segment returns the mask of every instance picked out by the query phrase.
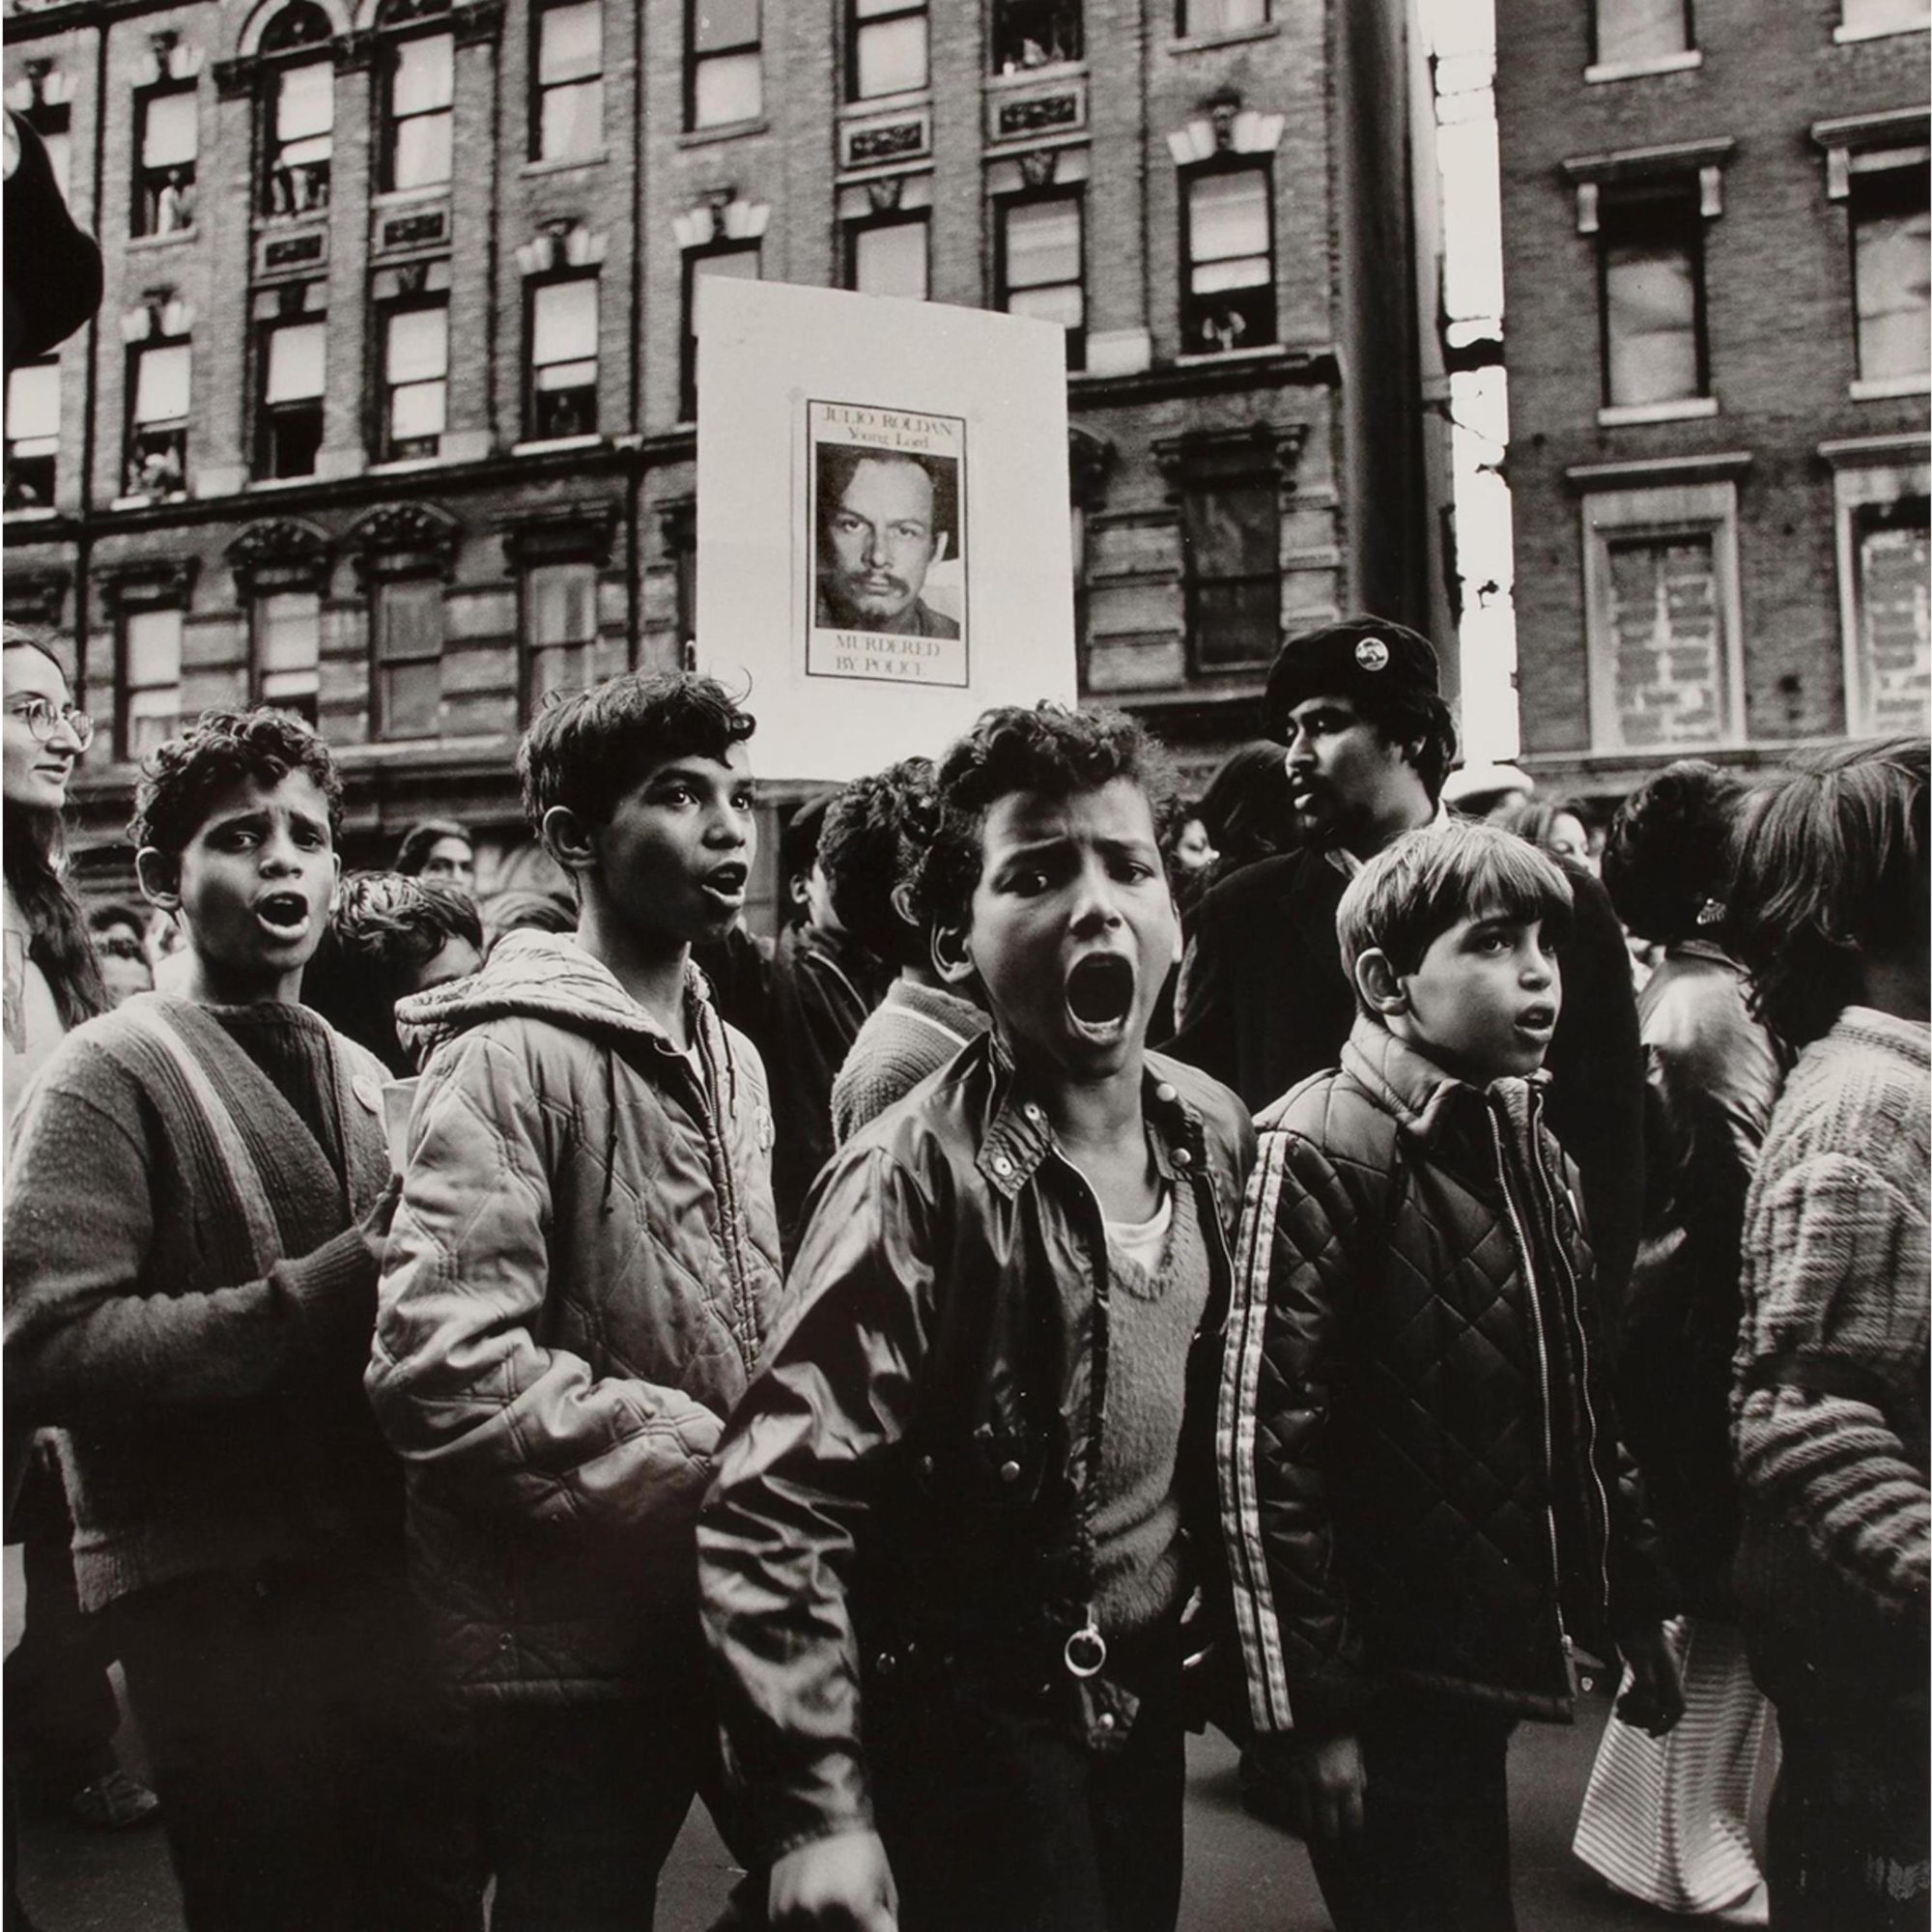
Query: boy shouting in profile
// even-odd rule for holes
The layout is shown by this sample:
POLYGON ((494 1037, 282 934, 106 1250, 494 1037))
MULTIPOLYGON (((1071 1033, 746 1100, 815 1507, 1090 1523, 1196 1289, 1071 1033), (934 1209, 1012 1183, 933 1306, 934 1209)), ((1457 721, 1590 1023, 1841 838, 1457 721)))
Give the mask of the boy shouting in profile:
POLYGON ((1182 1798, 1181 1609, 1213 1544, 1210 1410, 1231 1264, 1226 1235, 1251 1145, 1246 1110, 1216 1082, 1146 1052, 1148 1015, 1178 952, 1178 918, 1162 867, 1155 816, 1166 790, 1148 743, 1127 719, 1045 708, 989 711, 940 765, 938 839, 923 864, 951 887, 949 980, 978 983, 994 1029, 849 1141, 820 1179, 773 1344, 727 1434, 699 1532, 701 1583, 729 1763, 777 1925, 1016 1932, 1172 1932, 1179 1904, 1182 1798))
POLYGON ((1602 1658, 1620 1648, 1635 1673, 1622 1714, 1661 1733, 1682 1713, 1674 1662, 1660 1632, 1665 1586, 1639 1555, 1636 1506, 1619 1491, 1615 1423, 1573 1170, 1546 1127, 1543 1061, 1562 1004, 1559 948, 1573 918, 1571 887, 1555 866, 1524 841, 1486 826, 1449 825, 1398 838, 1350 882, 1338 910, 1338 939, 1360 1007, 1339 1068, 1308 1079, 1260 1116, 1261 1150, 1244 1212, 1219 1423, 1225 1519, 1255 1743, 1253 1799, 1288 1810, 1303 1833, 1337 1932, 1506 1932, 1513 1926, 1505 1771, 1508 1738, 1520 1718, 1572 1719, 1575 1643, 1602 1658))

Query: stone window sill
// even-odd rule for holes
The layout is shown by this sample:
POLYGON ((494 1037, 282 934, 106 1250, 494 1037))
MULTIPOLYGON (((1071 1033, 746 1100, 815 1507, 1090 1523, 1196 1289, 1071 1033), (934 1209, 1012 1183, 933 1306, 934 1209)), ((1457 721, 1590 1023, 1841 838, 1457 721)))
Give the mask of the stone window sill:
POLYGON ((722 142, 763 134, 770 131, 769 119, 761 115, 715 126, 687 130, 678 136, 677 145, 680 150, 691 150, 722 142))
POLYGON ((610 152, 607 147, 584 154, 533 159, 526 162, 520 171, 522 178, 539 177, 603 165, 610 159, 610 152))
POLYGON ((1714 395, 1637 405, 1608 406, 1597 410, 1597 420, 1600 426, 1609 427, 1666 422, 1713 417, 1719 413, 1719 401, 1714 395))
POLYGON ((1702 50, 1691 49, 1673 53, 1615 62, 1596 63, 1585 68, 1583 77, 1587 84, 1599 84, 1667 73, 1697 70, 1703 63, 1702 50))
POLYGON ((1925 32, 1932 28, 1932 18, 1906 24, 1888 23, 1864 27, 1840 25, 1833 29, 1833 39, 1836 44, 1852 44, 1912 33, 1925 32))
POLYGON ((1866 401, 1920 395, 1932 393, 1932 371, 1895 377, 1854 380, 1849 388, 1850 400, 1866 401))
POLYGON ((1167 50, 1170 54, 1179 55, 1219 48, 1277 37, 1280 31, 1279 21, 1269 20, 1247 26, 1178 37, 1169 41, 1167 50))

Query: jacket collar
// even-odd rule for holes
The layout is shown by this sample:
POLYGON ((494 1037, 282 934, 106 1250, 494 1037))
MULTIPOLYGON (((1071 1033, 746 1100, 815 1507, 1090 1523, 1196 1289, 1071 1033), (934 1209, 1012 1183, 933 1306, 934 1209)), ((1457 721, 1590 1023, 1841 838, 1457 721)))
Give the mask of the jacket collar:
POLYGON ((1406 1130, 1427 1144, 1433 1144, 1471 1107, 1497 1102, 1514 1125, 1523 1131, 1530 1115, 1530 1095, 1548 1086, 1549 1074, 1542 1069, 1526 1077, 1500 1078, 1485 1090, 1460 1079, 1374 1021, 1359 1013, 1341 1053, 1342 1067, 1392 1113, 1406 1130))

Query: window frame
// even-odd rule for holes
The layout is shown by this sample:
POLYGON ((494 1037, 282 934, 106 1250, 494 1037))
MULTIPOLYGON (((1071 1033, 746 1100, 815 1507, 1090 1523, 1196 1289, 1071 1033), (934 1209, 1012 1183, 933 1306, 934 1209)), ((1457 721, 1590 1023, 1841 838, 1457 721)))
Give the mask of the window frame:
POLYGON ((195 189, 198 170, 200 124, 198 84, 193 79, 184 82, 166 80, 136 90, 134 101, 130 218, 130 236, 142 239, 192 233, 195 227, 195 189), (156 170, 144 159, 150 115, 156 103, 164 99, 185 98, 192 102, 195 130, 195 152, 186 162, 168 163, 156 170), (180 194, 182 213, 170 227, 159 226, 160 194, 170 183, 153 177, 185 172, 185 180, 173 183, 180 194))
POLYGON ((1278 243, 1276 193, 1271 155, 1233 154, 1187 167, 1180 172, 1179 236, 1180 282, 1179 291, 1180 353, 1185 355, 1222 355, 1255 349, 1280 346, 1280 264, 1278 243), (1202 298, 1192 290, 1192 274, 1198 264, 1193 256, 1194 188, 1203 180, 1244 173, 1259 174, 1264 185, 1268 261, 1267 298, 1269 325, 1265 341, 1232 344, 1222 349, 1194 348, 1194 324, 1202 298))
POLYGON ((158 593, 143 595, 125 587, 116 601, 114 648, 115 706, 115 753, 122 762, 133 762, 145 755, 146 747, 136 746, 132 726, 134 720, 133 698, 137 692, 174 690, 176 703, 173 714, 157 714, 169 718, 171 726, 161 737, 173 736, 184 715, 182 702, 186 606, 179 594, 158 593), (157 612, 171 612, 177 617, 175 677, 171 688, 165 682, 134 683, 129 635, 135 618, 157 612))
POLYGON ((251 470, 256 478, 276 480, 316 475, 327 424, 327 312, 302 310, 264 320, 255 327, 253 400, 250 428, 251 470), (280 403, 269 400, 268 389, 272 364, 272 339, 280 330, 317 325, 324 330, 324 387, 317 395, 280 403), (284 469, 270 455, 277 445, 278 425, 312 412, 315 419, 316 456, 308 469, 284 469))
POLYGON ((1855 388, 1888 389, 1895 384, 1932 388, 1932 365, 1902 372, 1874 375, 1866 371, 1867 349, 1860 290, 1860 243, 1861 220, 1869 221, 1874 214, 1917 213, 1920 200, 1932 208, 1932 169, 1922 146, 1904 150, 1874 149, 1861 152, 1851 162, 1846 196, 1848 291, 1854 348, 1855 388), (1889 194, 1913 204, 1904 210, 1861 208, 1862 204, 1889 194), (1920 194, 1898 196, 1898 186, 1917 185, 1920 194))
POLYGON ((411 24, 411 31, 384 34, 380 52, 377 192, 393 193, 446 188, 454 179, 455 33, 445 16, 411 24), (440 106, 401 113, 396 108, 396 86, 408 45, 439 39, 449 43, 450 99, 440 106), (403 184, 396 179, 400 133, 407 123, 440 117, 448 123, 450 162, 444 175, 427 181, 403 184))
POLYGON ((1591 0, 1588 11, 1589 69, 1613 68, 1620 71, 1649 67, 1652 63, 1683 61, 1687 56, 1697 52, 1695 0, 1678 0, 1684 30, 1684 43, 1681 49, 1607 57, 1604 53, 1602 15, 1605 5, 1614 4, 1614 0, 1591 0))
POLYGON ((440 669, 447 644, 447 614, 443 582, 440 577, 417 570, 373 574, 368 592, 369 653, 369 704, 372 738, 382 742, 420 742, 441 736, 440 713, 443 696, 440 669), (394 653, 385 648, 388 634, 384 615, 392 593, 419 594, 428 591, 421 601, 437 611, 434 647, 394 653), (423 729, 398 729, 395 721, 396 706, 391 695, 390 676, 400 668, 426 665, 437 666, 436 716, 423 729))
POLYGON ((124 455, 124 495, 160 500, 185 496, 188 488, 188 438, 193 416, 192 334, 168 336, 156 333, 131 345, 128 351, 124 455), (142 365, 146 355, 170 349, 185 350, 188 358, 188 389, 185 409, 180 416, 156 419, 157 426, 144 426, 137 417, 142 365), (172 489, 157 493, 137 482, 137 458, 144 463, 143 441, 154 444, 156 452, 171 447, 174 452, 179 478, 172 489))
POLYGON ((1845 735, 1855 738, 1876 735, 1864 644, 1864 609, 1861 550, 1861 528, 1874 514, 1895 513, 1906 502, 1932 498, 1932 461, 1924 458, 1922 437, 1904 436, 1848 440, 1822 445, 1820 451, 1833 469, 1834 546, 1836 552, 1845 735))
POLYGON ((1233 25, 1197 25, 1190 19, 1190 9, 1199 4, 1199 0, 1175 0, 1175 32, 1177 38, 1187 40, 1215 36, 1256 33, 1273 24, 1274 19, 1272 0, 1258 0, 1260 18, 1233 25))
POLYGON ((844 0, 845 43, 844 100, 849 103, 873 102, 929 92, 932 84, 931 0, 883 0, 881 11, 862 15, 859 9, 866 0, 844 0), (917 16, 924 29, 923 74, 921 80, 909 86, 870 93, 861 93, 861 49, 864 34, 882 25, 917 16))
POLYGON ((1672 409, 1705 403, 1714 397, 1710 337, 1704 217, 1696 174, 1649 176, 1606 186, 1601 196, 1594 243, 1597 295, 1601 411, 1672 409), (1612 395, 1611 309, 1609 298, 1609 251, 1615 243, 1630 241, 1626 219, 1632 211, 1669 208, 1683 226, 1689 258, 1696 380, 1691 395, 1637 403, 1620 402, 1612 395))
POLYGON ((259 587, 250 598, 249 632, 249 679, 251 702, 294 710, 319 729, 320 681, 324 599, 320 588, 283 584, 259 587), (314 607, 315 658, 312 673, 306 667, 269 668, 263 664, 263 645, 267 625, 267 607, 282 599, 309 599, 314 607), (313 684, 291 692, 270 692, 269 681, 292 678, 313 678, 313 684))
POLYGON ((844 222, 842 239, 843 268, 842 285, 851 292, 871 293, 860 289, 858 278, 861 237, 897 227, 921 229, 923 233, 923 261, 924 285, 919 297, 901 298, 931 299, 931 224, 929 208, 892 210, 844 222))
POLYGON ((599 273, 593 270, 569 271, 530 277, 526 281, 524 304, 523 428, 526 440, 538 441, 598 434, 600 413, 602 300, 599 273), (537 361, 537 313, 542 295, 547 290, 587 282, 592 288, 593 325, 590 383, 565 391, 542 391, 539 386, 539 369, 584 359, 581 357, 559 358, 541 364, 537 361), (589 395, 588 419, 581 428, 566 430, 542 426, 540 394, 589 395))
POLYGON ((316 0, 290 0, 265 30, 260 82, 259 126, 260 179, 256 186, 256 216, 286 218, 323 213, 331 205, 335 112, 336 59, 331 26, 316 0), (321 137, 313 134, 285 138, 279 128, 281 105, 289 75, 306 68, 320 69, 329 77, 328 154, 312 160, 289 163, 283 159, 287 149, 321 137), (281 42, 275 32, 281 21, 300 17, 309 21, 312 28, 302 39, 281 42), (290 168, 285 205, 277 206, 276 180, 278 168, 290 168), (298 191, 297 166, 303 170, 298 191))
POLYGON ((1059 67, 1076 65, 1085 60, 1084 7, 1081 0, 992 0, 987 38, 986 71, 992 76, 1043 72, 1059 67), (1024 31, 1029 16, 1047 16, 1049 43, 1034 42, 1045 50, 1046 59, 1029 66, 1024 59, 1024 45, 1029 38, 1024 31), (1071 38, 1072 51, 1054 54, 1050 43, 1071 38), (1070 20, 1070 37, 1064 31, 1070 20), (1012 51, 1017 41, 1019 52, 1012 51))
POLYGON ((699 14, 704 0, 685 0, 683 103, 684 128, 687 132, 709 132, 719 128, 744 126, 761 119, 764 113, 762 60, 763 29, 763 0, 752 0, 753 32, 751 39, 699 50, 698 43, 699 14), (744 58, 748 54, 753 55, 757 75, 757 102, 751 114, 714 121, 699 121, 698 110, 701 72, 707 64, 744 58))
POLYGON ((527 157, 531 162, 554 164, 589 161, 603 155, 609 146, 606 120, 608 111, 607 83, 609 73, 607 22, 603 0, 540 0, 530 10, 528 68, 529 116, 527 157), (589 6, 599 21, 596 72, 550 82, 542 80, 545 24, 557 14, 581 6, 589 6), (587 148, 574 148, 552 154, 545 151, 545 108, 550 96, 562 90, 592 87, 597 90, 597 139, 587 148))
POLYGON ((567 683, 543 684, 536 673, 547 656, 577 652, 578 688, 587 681, 600 634, 599 615, 601 570, 595 557, 566 554, 532 556, 519 572, 520 687, 522 717, 531 719, 550 692, 575 688, 567 683), (548 573, 587 573, 588 632, 582 638, 544 642, 537 638, 535 580, 548 573))
MULTIPOLYGON (((448 330, 449 299, 447 291, 435 291, 378 303, 376 310, 378 340, 376 356, 372 357, 376 387, 374 446, 378 465, 435 460, 440 457, 442 438, 448 434, 449 335, 448 330), (390 324, 397 316, 415 311, 438 311, 443 316, 443 371, 439 379, 412 379, 411 384, 396 384, 389 378, 390 324), (443 392, 443 428, 436 434, 436 450, 399 449, 392 434, 393 403, 397 389, 431 380, 440 381, 443 392)), ((429 441, 428 438, 404 439, 411 443, 429 441)))
POLYGON ((697 404, 697 338, 696 328, 696 290, 703 261, 735 255, 752 255, 758 271, 748 279, 762 279, 762 238, 743 239, 724 238, 684 250, 682 263, 681 339, 679 384, 679 422, 696 422, 697 404))
POLYGON ((1282 479, 1272 469, 1204 464, 1182 472, 1177 506, 1177 536, 1180 556, 1183 637, 1188 674, 1192 680, 1252 675, 1271 663, 1281 643, 1282 571, 1279 547, 1282 479), (1264 494, 1271 498, 1270 526, 1277 532, 1272 563, 1267 570, 1208 575, 1198 569, 1189 525, 1191 503, 1204 496, 1238 490, 1264 494), (1205 626, 1201 601, 1202 590, 1264 584, 1270 586, 1270 642, 1256 657, 1210 664, 1202 650, 1205 626))
POLYGON ((6 385, 10 390, 14 380, 32 370, 51 370, 55 403, 53 435, 44 437, 16 437, 12 433, 16 416, 10 400, 3 399, 7 430, 4 453, 6 511, 10 514, 21 510, 52 510, 59 480, 60 432, 60 394, 63 371, 59 347, 44 355, 19 364, 7 375, 6 385), (16 465, 23 462, 48 465, 45 500, 36 503, 16 503, 13 501, 16 465), (23 442, 45 443, 53 447, 16 454, 16 444, 23 442))
MULTIPOLYGON (((1081 297, 1081 321, 1077 327, 1067 329, 1067 371, 1080 372, 1085 370, 1088 317, 1087 250, 1088 233, 1085 183, 1025 190, 996 197, 994 207, 995 306, 1000 312, 1012 313, 1009 304, 1011 295, 1009 222, 1016 211, 1069 202, 1075 210, 1078 226, 1078 259, 1074 283, 1081 297)), ((1058 288, 1066 283, 1036 283, 1028 288, 1058 288)))

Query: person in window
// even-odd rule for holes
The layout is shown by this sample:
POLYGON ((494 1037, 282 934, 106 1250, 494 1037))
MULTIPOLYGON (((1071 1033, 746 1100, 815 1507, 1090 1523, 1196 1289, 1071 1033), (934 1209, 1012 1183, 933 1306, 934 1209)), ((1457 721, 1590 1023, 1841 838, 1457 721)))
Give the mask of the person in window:
POLYGON ((856 446, 821 448, 819 565, 816 622, 822 628, 957 639, 959 624, 925 603, 923 594, 930 569, 945 561, 953 539, 950 466, 898 452, 856 446))

